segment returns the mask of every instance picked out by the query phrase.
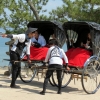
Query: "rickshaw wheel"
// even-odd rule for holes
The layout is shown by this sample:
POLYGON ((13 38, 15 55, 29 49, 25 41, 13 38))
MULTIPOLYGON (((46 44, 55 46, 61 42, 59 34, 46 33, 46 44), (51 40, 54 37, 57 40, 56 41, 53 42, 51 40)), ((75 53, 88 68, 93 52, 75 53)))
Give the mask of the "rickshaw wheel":
POLYGON ((35 76, 37 71, 36 68, 32 68, 32 66, 30 69, 27 63, 21 63, 21 68, 20 75, 19 76, 21 80, 25 83, 28 83, 32 81, 35 76))
POLYGON ((87 94, 92 94, 96 93, 100 86, 100 64, 98 60, 97 61, 97 57, 91 57, 90 60, 89 58, 85 64, 85 67, 84 67, 81 79, 82 85, 82 86, 84 90, 87 94))
MULTIPOLYGON (((72 75, 66 72, 67 71, 62 71, 62 88, 66 87, 70 82, 72 78, 72 75)), ((57 71, 53 72, 52 78, 53 82, 55 85, 56 86, 58 87, 58 82, 56 72, 57 71)))

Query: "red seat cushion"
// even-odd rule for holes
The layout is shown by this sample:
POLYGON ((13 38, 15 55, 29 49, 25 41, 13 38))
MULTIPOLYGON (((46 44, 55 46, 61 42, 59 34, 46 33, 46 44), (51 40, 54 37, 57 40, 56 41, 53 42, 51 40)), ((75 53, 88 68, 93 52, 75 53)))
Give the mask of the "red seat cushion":
POLYGON ((91 52, 87 50, 80 48, 72 48, 74 49, 69 49, 66 53, 66 54, 68 57, 68 61, 69 63, 68 64, 69 66, 73 66, 83 68, 84 64, 89 57, 91 56, 91 52))
MULTIPOLYGON (((30 59, 33 60, 44 60, 46 56, 48 49, 47 47, 35 48, 37 47, 30 47, 30 59)), ((26 57, 24 57, 24 60, 28 58, 26 57)))
MULTIPOLYGON (((80 48, 72 48, 70 49, 66 52, 65 52, 68 58, 68 63, 69 61, 68 65, 71 66, 83 68, 85 61, 91 56, 91 52, 87 50, 80 48)), ((46 55, 49 48, 47 47, 35 48, 37 47, 31 47, 30 50, 31 54, 30 52, 30 59, 33 60, 45 60, 46 55)), ((23 60, 26 60, 28 58, 26 57, 25 56, 23 60)))

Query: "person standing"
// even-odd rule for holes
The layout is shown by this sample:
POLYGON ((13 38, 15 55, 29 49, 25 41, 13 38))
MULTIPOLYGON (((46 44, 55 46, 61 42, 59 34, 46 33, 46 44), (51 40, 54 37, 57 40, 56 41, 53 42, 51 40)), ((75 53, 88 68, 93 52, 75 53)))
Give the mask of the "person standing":
POLYGON ((12 78, 10 86, 12 88, 19 88, 21 87, 15 84, 15 83, 18 76, 20 73, 21 67, 20 63, 21 64, 20 62, 14 62, 16 61, 20 61, 20 57, 23 51, 24 47, 26 47, 26 51, 27 57, 28 62, 31 63, 30 57, 30 53, 31 39, 33 37, 34 33, 37 29, 38 28, 28 28, 28 31, 27 29, 26 34, 22 34, 14 35, 10 34, 6 35, 8 34, 3 34, 2 37, 5 37, 10 38, 15 40, 15 41, 10 51, 10 60, 12 64, 12 78))
POLYGON ((48 62, 49 60, 48 72, 47 70, 45 81, 44 79, 43 89, 40 93, 40 94, 45 95, 46 89, 48 82, 49 78, 50 78, 54 71, 55 70, 50 70, 54 68, 58 69, 56 70, 57 74, 58 84, 58 92, 56 93, 61 94, 62 79, 61 77, 63 65, 63 60, 62 59, 63 57, 66 63, 66 69, 70 70, 68 69, 71 69, 67 66, 68 64, 68 59, 63 50, 64 49, 59 48, 58 45, 58 41, 56 39, 52 39, 50 40, 49 41, 49 45, 50 47, 47 53, 44 63, 48 62))

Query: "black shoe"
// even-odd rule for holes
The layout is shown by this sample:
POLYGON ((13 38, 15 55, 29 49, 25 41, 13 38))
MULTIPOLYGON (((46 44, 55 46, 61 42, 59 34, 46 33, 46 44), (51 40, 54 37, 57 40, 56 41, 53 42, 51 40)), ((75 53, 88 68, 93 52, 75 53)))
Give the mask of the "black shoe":
POLYGON ((40 92, 41 95, 45 95, 45 92, 43 91, 40 92))
POLYGON ((61 94, 61 91, 58 91, 57 94, 61 94))
POLYGON ((22 88, 20 86, 16 85, 12 86, 9 87, 13 88, 22 88))

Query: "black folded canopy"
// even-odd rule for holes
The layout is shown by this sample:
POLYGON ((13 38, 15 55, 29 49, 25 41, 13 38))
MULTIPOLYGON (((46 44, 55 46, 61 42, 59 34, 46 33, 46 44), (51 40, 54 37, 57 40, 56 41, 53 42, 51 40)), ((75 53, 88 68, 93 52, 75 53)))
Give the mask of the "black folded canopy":
POLYGON ((50 35, 55 34, 56 37, 60 43, 61 46, 65 43, 66 37, 61 23, 54 21, 32 21, 28 23, 27 27, 31 27, 38 28, 39 29, 39 33, 45 37, 47 44, 48 42, 48 41, 50 37, 50 35))
MULTIPOLYGON (((65 42, 67 37, 68 42, 69 40, 69 39, 70 36, 72 37, 76 38, 75 36, 72 36, 72 35, 68 36, 68 30, 74 31, 75 34, 76 32, 78 35, 77 34, 77 42, 81 41, 81 38, 85 38, 87 37, 87 33, 88 33, 92 30, 96 31, 100 31, 100 24, 94 23, 96 22, 81 21, 74 21, 66 22, 62 24, 56 21, 31 21, 27 26, 27 27, 31 27, 38 28, 40 32, 38 33, 41 33, 45 38, 48 44, 48 41, 50 37, 50 35, 55 34, 56 38, 58 39, 62 46, 65 42)), ((69 33, 71 34, 74 32, 71 32, 69 33)))

